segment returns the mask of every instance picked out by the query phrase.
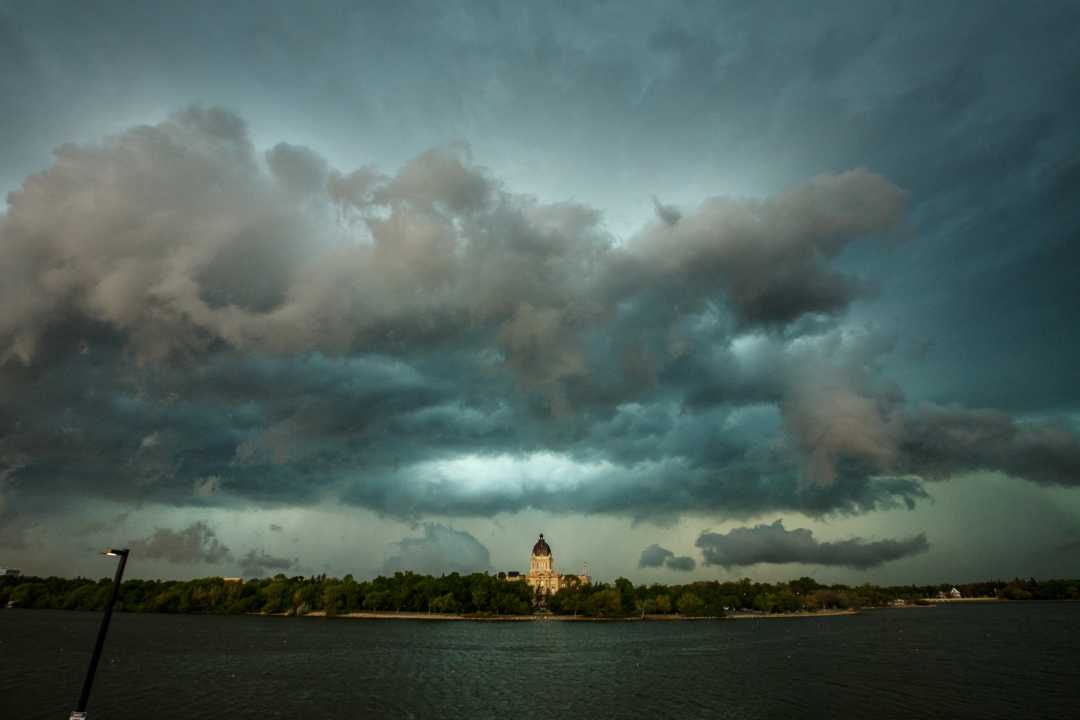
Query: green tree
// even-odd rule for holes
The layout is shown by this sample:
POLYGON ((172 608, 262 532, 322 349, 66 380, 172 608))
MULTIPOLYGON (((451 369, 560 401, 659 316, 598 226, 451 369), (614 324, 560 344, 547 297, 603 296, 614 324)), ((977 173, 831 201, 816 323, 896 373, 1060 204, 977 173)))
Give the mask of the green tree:
POLYGON ((622 615, 623 611, 621 600, 621 595, 616 588, 606 588, 593 593, 589 596, 584 605, 584 614, 594 617, 618 617, 622 615))
POLYGON ((471 598, 474 612, 490 612, 490 594, 489 589, 482 585, 473 589, 471 593, 471 598))
POLYGON ((620 577, 615 580, 614 585, 620 596, 620 607, 623 612, 633 612, 637 606, 634 589, 634 586, 631 581, 624 577, 620 577))
POLYGON ((292 595, 289 592, 288 582, 282 576, 282 580, 275 580, 261 590, 261 594, 263 599, 263 611, 270 613, 277 613, 284 612, 289 606, 287 598, 287 594, 292 595))
POLYGON ((454 613, 458 611, 458 604, 454 594, 449 592, 432 599, 429 607, 432 612, 441 613, 454 613))
POLYGON ((691 616, 700 615, 704 607, 704 603, 700 597, 692 592, 684 592, 679 597, 676 604, 680 614, 691 616))
POLYGON ((322 595, 322 607, 327 616, 336 616, 346 611, 347 591, 347 587, 344 583, 329 582, 323 584, 322 595))
POLYGON ((391 593, 384 591, 373 591, 368 593, 364 600, 364 608, 371 611, 377 611, 389 609, 392 599, 391 593))

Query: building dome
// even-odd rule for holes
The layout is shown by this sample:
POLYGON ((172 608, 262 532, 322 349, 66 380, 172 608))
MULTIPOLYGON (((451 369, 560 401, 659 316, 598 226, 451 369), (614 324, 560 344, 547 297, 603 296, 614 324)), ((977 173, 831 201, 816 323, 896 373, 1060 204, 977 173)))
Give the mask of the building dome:
POLYGON ((532 550, 532 556, 551 556, 551 549, 544 539, 543 533, 541 533, 538 540, 535 544, 532 550))

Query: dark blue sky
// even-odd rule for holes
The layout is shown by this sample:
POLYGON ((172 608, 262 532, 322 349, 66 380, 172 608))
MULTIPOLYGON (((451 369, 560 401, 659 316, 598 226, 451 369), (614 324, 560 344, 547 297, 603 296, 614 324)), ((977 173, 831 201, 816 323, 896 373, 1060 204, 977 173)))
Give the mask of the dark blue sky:
POLYGON ((534 532, 545 530, 567 568, 589 559, 596 573, 654 579, 738 575, 915 581, 1023 574, 1076 575, 1072 549, 1080 535, 1080 337, 1078 331, 1080 244, 1080 10, 1072 3, 742 3, 235 3, 0 3, 0 185, 8 194, 0 230, 0 562, 43 572, 93 572, 90 547, 134 541, 144 576, 303 570, 364 575, 412 563, 421 569, 520 566, 534 532))

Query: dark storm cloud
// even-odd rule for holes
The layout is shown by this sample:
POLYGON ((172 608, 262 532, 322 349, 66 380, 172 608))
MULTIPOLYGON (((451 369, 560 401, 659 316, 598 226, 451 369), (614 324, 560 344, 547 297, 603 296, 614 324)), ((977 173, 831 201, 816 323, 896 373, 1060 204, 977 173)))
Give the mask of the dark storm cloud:
POLYGON ((909 408, 888 395, 856 391, 850 387, 809 384, 799 388, 783 408, 789 431, 801 449, 804 476, 820 484, 830 484, 837 474, 839 460, 855 461, 880 473, 906 474, 939 481, 961 472, 984 470, 996 471, 1045 485, 1080 486, 1080 433, 1064 419, 1017 420, 998 410, 920 404, 909 408))
POLYGON ((490 554, 487 548, 468 532, 456 530, 437 523, 426 523, 422 525, 423 536, 404 538, 393 546, 394 554, 383 563, 383 572, 389 574, 400 571, 409 571, 426 574, 469 573, 489 570, 491 566, 490 554))
POLYGON ((125 512, 106 519, 101 519, 89 520, 83 523, 79 528, 79 534, 97 534, 112 530, 124 524, 130 513, 125 512))
POLYGON ((656 544, 653 544, 644 549, 641 553, 638 564, 638 568, 661 567, 668 558, 675 557, 673 552, 656 544))
MULTIPOLYGON (((823 264, 846 245, 895 224, 905 193, 864 170, 819 178, 765 202, 712 199, 671 226, 647 226, 624 247, 613 245, 594 210, 577 204, 542 205, 512 193, 469 160, 467 147, 448 147, 421 154, 395 174, 332 175, 312 151, 279 143, 266 157, 273 177, 262 171, 242 120, 222 109, 192 106, 160 125, 138 127, 93 146, 64 145, 53 168, 30 178, 8 199, 0 267, 17 282, 4 286, 0 330, 5 355, 3 381, 16 402, 6 414, 8 471, 17 470, 34 492, 48 492, 121 462, 121 479, 102 493, 191 503, 231 495, 294 502, 312 498, 337 483, 351 501, 401 515, 438 509, 459 513, 539 507, 639 514, 675 513, 695 503, 747 512, 759 506, 854 511, 920 495, 916 485, 891 487, 858 480, 812 497, 791 496, 792 481, 773 482, 768 499, 732 488, 760 472, 746 447, 732 446, 710 458, 676 456, 633 463, 590 443, 591 423, 608 419, 616 402, 654 390, 665 364, 689 350, 651 350, 647 344, 682 333, 684 346, 695 332, 685 326, 725 297, 740 325, 760 321, 773 325, 846 305, 821 306, 807 288, 842 278, 823 264), (459 492, 457 480, 433 493, 423 464, 461 452, 535 453, 551 449, 608 463, 601 479, 563 498, 542 485, 524 494, 500 490, 459 492), (642 339, 616 386, 604 369, 612 360, 601 342, 627 306, 642 339), (665 296, 682 298, 678 313, 648 314, 665 296), (678 473, 696 477, 687 488, 663 487, 678 473), (763 309, 779 297, 786 298, 779 316, 763 309), (514 415, 526 427, 516 432, 505 424, 514 415)), ((706 342, 730 342, 724 332, 706 342)))
POLYGON ((666 567, 673 570, 684 571, 692 571, 696 566, 696 562, 692 557, 684 556, 675 556, 674 552, 655 544, 644 549, 639 557, 638 568, 649 568, 666 567))
POLYGON ((356 216, 372 242, 346 242, 327 213, 313 213, 295 197, 318 192, 328 203, 325 161, 306 148, 279 144, 267 156, 282 195, 259 167, 243 121, 217 108, 191 107, 161 125, 138 127, 95 146, 64 145, 51 169, 31 177, 12 195, 1 227, 4 245, 0 270, 17 281, 5 285, 0 323, 0 359, 45 362, 39 347, 49 326, 70 319, 121 333, 138 359, 149 362, 206 353, 222 345, 246 351, 342 353, 380 348, 405 351, 471 330, 495 332, 511 363, 531 382, 556 392, 561 382, 584 372, 579 333, 612 312, 615 304, 657 287, 682 297, 690 313, 709 298, 725 295, 741 324, 783 325, 807 313, 840 311, 853 299, 859 281, 829 269, 824 263, 852 242, 890 228, 899 219, 907 194, 865 170, 818 177, 765 203, 713 198, 672 226, 647 227, 624 248, 614 247, 594 210, 578 205, 540 205, 501 189, 483 170, 468 163, 466 149, 452 147, 423 153, 376 187, 372 197, 381 214, 356 216))
POLYGON ((634 8, 517 6, 349 7, 321 4, 302 12, 268 1, 256 19, 227 5, 83 8, 39 3, 0 10, 0 92, 12 110, 0 116, 0 168, 13 192, 0 230, 0 534, 23 541, 45 507, 89 494, 125 502, 295 504, 341 499, 393 515, 478 514, 527 508, 665 518, 692 510, 742 518, 774 510, 824 515, 912 505, 927 496, 922 481, 985 468, 1051 485, 1076 485, 1077 428, 1052 416, 1076 411, 1080 350, 1075 325, 1078 212, 1069 203, 1077 177, 1075 7, 1001 7, 975 20, 947 5, 913 12, 892 3, 826 4, 807 9, 643 4, 634 8), (544 204, 476 162, 459 136, 485 144, 483 157, 574 202, 544 204), (161 123, 145 107, 178 107, 192 97, 235 103, 267 139, 257 149, 240 114, 194 106, 161 123), (617 241, 607 227, 628 211, 656 217, 617 241), (447 464, 462 457, 484 466, 487 480, 447 464), (557 462, 561 472, 519 476, 533 462, 557 462), (277 141, 294 128, 320 149, 277 141), (899 350, 915 342, 932 349, 915 361, 899 350), (851 332, 864 321, 881 332, 851 332))
POLYGON ((808 529, 786 530, 780 519, 772 524, 736 528, 725 534, 702 532, 695 544, 702 550, 705 565, 720 565, 728 568, 763 563, 797 563, 819 565, 840 565, 862 570, 926 551, 930 548, 924 533, 904 540, 869 541, 859 538, 833 542, 819 542, 808 529))
POLYGON ((913 472, 935 479, 943 479, 958 471, 985 468, 995 469, 1014 476, 1026 478, 1044 485, 1080 486, 1080 443, 1074 430, 1062 421, 1032 421, 1020 423, 1001 411, 952 407, 928 406, 920 409, 917 419, 906 428, 901 443, 905 466, 913 472))
MULTIPOLYGON (((895 390, 876 376, 892 343, 874 334, 792 323, 784 333, 746 333, 746 323, 828 317, 806 286, 843 277, 827 269, 827 260, 855 239, 895 225, 905 194, 865 170, 824 177, 765 202, 712 199, 671 225, 649 225, 622 247, 611 244, 594 211, 579 205, 538 205, 508 192, 457 147, 424 153, 393 178, 370 172, 326 178, 347 227, 366 227, 369 243, 337 243, 340 226, 311 206, 312 179, 326 175, 311 151, 278 145, 269 158, 278 184, 263 175, 241 120, 221 110, 192 107, 160 126, 141 127, 94 147, 65 146, 55 167, 26 181, 3 220, 4 265, 19 282, 6 289, 4 385, 14 401, 5 413, 5 470, 27 495, 52 493, 123 468, 116 480, 95 490, 105 496, 191 502, 232 495, 267 502, 310 502, 330 490, 357 504, 405 517, 426 513, 479 514, 525 508, 669 517, 692 508, 745 516, 763 510, 794 510, 814 515, 908 505, 925 496, 916 477, 869 477, 916 466, 900 448, 919 425, 904 419, 895 390), (594 467, 568 488, 536 482, 520 488, 508 477, 480 489, 437 473, 438 462, 462 454, 528 456, 549 452, 594 467), (780 406, 782 426, 793 445, 738 434, 730 407, 754 403, 780 406), (79 224, 82 241, 71 246, 65 229, 79 224)), ((971 447, 942 456, 943 469, 998 469, 1018 473, 1035 465, 971 447)), ((1063 428, 1058 434, 1027 432, 1020 440, 1028 457, 1067 457, 1076 435, 1063 428)))
POLYGON ((860 281, 831 269, 826 261, 838 255, 855 240, 880 233, 896 225, 907 203, 908 194, 877 175, 863 170, 855 170, 832 176, 822 176, 762 203, 712 198, 674 223, 662 218, 663 222, 637 236, 630 244, 634 257, 644 258, 649 285, 676 282, 680 288, 700 286, 702 293, 712 297, 721 287, 741 326, 783 326, 808 313, 836 313, 865 291, 860 281))
POLYGON ((855 514, 897 507, 912 507, 927 496, 919 481, 911 478, 848 477, 827 487, 804 486, 790 464, 751 457, 734 461, 729 465, 716 463, 700 466, 685 458, 621 465, 612 463, 583 471, 576 480, 556 483, 522 481, 523 470, 513 464, 486 488, 474 488, 467 475, 440 473, 437 462, 386 474, 369 474, 347 486, 342 495, 345 501, 407 518, 436 514, 480 516, 529 508, 558 513, 599 513, 627 515, 636 519, 669 520, 685 512, 705 511, 729 517, 748 517, 767 509, 800 512, 810 515, 855 514))
POLYGON ((229 559, 231 555, 229 548, 221 543, 214 530, 204 522, 200 521, 180 530, 159 528, 151 535, 143 539, 133 540, 129 543, 133 556, 148 559, 159 559, 174 563, 203 563, 218 564, 229 559))
POLYGON ((296 561, 285 558, 273 556, 261 549, 257 551, 252 549, 239 558, 240 569, 245 577, 262 577, 274 571, 282 572, 293 567, 296 561))

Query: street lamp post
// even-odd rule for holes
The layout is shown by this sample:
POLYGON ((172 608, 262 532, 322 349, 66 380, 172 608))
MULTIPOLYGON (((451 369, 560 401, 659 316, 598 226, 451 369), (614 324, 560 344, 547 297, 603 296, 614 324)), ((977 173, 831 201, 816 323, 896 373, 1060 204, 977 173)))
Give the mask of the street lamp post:
POLYGON ((114 578, 111 595, 106 606, 87 673, 76 709, 71 714, 69 720, 85 720, 87 703, 98 663, 102 652, 114 605, 119 593, 121 581, 130 549, 110 549, 103 554, 120 558, 114 578))

